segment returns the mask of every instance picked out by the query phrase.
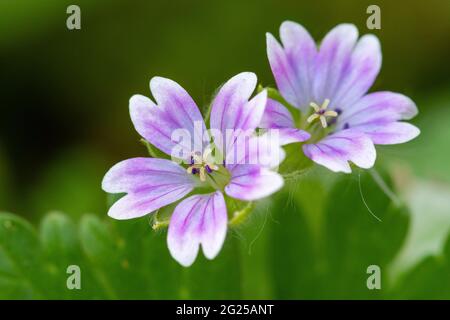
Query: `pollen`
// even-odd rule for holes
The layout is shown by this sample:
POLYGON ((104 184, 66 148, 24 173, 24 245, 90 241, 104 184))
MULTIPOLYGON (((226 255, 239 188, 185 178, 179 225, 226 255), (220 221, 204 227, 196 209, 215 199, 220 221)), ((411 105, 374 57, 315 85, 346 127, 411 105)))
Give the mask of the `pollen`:
POLYGON ((187 167, 187 172, 194 175, 198 174, 200 179, 202 182, 206 181, 207 174, 209 174, 219 169, 217 165, 214 164, 214 158, 212 155, 212 149, 206 149, 203 154, 203 155, 199 152, 193 152, 190 159, 190 164, 188 168, 187 167))
POLYGON ((317 119, 319 119, 321 124, 323 128, 326 128, 328 125, 326 117, 337 117, 338 113, 336 111, 332 110, 327 110, 330 101, 329 99, 325 99, 322 105, 320 106, 315 103, 316 102, 311 102, 310 105, 314 110, 314 113, 310 115, 307 119, 307 123, 311 123, 317 119))

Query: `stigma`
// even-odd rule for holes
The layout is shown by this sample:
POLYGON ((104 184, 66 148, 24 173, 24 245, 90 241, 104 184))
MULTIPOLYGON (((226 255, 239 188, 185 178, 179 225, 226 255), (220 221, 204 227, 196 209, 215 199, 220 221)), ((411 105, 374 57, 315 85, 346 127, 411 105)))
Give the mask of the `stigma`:
POLYGON ((207 175, 219 169, 217 165, 214 164, 214 158, 212 155, 212 150, 207 148, 202 155, 200 152, 193 152, 190 158, 190 166, 186 169, 188 173, 194 175, 198 174, 200 179, 202 182, 206 181, 207 175))
POLYGON ((337 111, 331 110, 327 110, 328 104, 329 106, 330 101, 329 99, 325 99, 321 106, 317 105, 315 102, 311 102, 310 105, 314 110, 314 113, 310 115, 307 119, 307 123, 312 123, 314 120, 319 119, 321 124, 323 128, 326 128, 328 125, 326 117, 337 117, 338 115, 337 111))

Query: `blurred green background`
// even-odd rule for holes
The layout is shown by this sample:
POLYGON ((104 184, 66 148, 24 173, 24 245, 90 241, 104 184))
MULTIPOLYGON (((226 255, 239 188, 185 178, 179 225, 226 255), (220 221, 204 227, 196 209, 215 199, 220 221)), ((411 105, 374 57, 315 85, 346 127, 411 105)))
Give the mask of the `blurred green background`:
POLYGON ((450 2, 441 0, 415 1, 130 1, 0 0, 0 70, 1 104, 0 129, 0 211, 5 213, 0 216, 0 298, 281 298, 285 299, 366 298, 450 298, 450 142, 450 2), (419 138, 405 145, 378 148, 377 171, 338 175, 318 168, 299 180, 288 181, 288 187, 271 199, 260 203, 257 210, 245 224, 231 230, 221 254, 212 262, 200 257, 191 269, 183 269, 172 260, 165 245, 166 231, 152 232, 149 218, 117 222, 106 216, 109 201, 100 187, 102 176, 114 163, 127 158, 147 155, 129 119, 128 98, 135 93, 149 95, 148 81, 155 75, 168 77, 180 83, 202 108, 207 106, 216 87, 240 71, 254 71, 263 85, 274 85, 265 51, 265 31, 278 35, 278 27, 284 19, 300 22, 318 40, 337 23, 348 22, 358 25, 361 35, 372 31, 381 39, 384 66, 372 90, 398 91, 410 96, 418 105, 421 114, 413 121, 423 131, 419 138), (72 263, 82 268, 82 291, 66 289, 66 267, 72 263), (72 3, 81 7, 81 30, 69 31, 66 27, 66 9, 72 3), (371 264, 380 265, 382 273, 382 290, 368 290, 366 269, 371 264), (372 3, 381 7, 381 30, 368 30, 366 9, 372 3), (385 193, 377 183, 379 173, 394 194, 385 193), (382 221, 376 220, 364 205, 364 201, 382 221))

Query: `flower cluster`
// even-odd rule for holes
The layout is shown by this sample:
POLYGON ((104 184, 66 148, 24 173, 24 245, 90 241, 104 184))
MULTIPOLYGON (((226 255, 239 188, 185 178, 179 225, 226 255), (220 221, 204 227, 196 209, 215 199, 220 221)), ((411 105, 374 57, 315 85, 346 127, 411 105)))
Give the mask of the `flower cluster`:
POLYGON ((258 81, 254 73, 246 72, 234 76, 221 87, 210 106, 209 130, 201 113, 191 97, 178 83, 165 78, 155 77, 150 80, 150 89, 155 101, 141 95, 135 95, 130 100, 130 115, 136 130, 145 140, 166 155, 161 157, 133 158, 118 163, 107 172, 102 183, 103 190, 110 193, 126 193, 109 210, 108 215, 116 219, 129 219, 144 216, 171 204, 175 206, 169 222, 167 241, 170 253, 182 266, 189 266, 194 262, 200 247, 207 258, 212 259, 217 256, 224 242, 231 213, 230 206, 267 197, 283 187, 283 177, 275 170, 284 158, 283 145, 303 141, 303 153, 313 161, 336 172, 351 172, 350 162, 362 168, 372 168, 376 157, 375 144, 394 144, 408 141, 419 135, 419 130, 411 124, 400 121, 411 118, 418 112, 415 104, 407 97, 397 93, 387 92, 367 93, 382 66, 379 40, 371 34, 358 38, 357 29, 352 25, 338 25, 326 35, 318 49, 310 34, 301 25, 285 21, 280 28, 281 46, 272 35, 267 34, 267 52, 270 64, 279 92, 278 98, 268 96, 267 90, 262 90, 252 98, 258 81))

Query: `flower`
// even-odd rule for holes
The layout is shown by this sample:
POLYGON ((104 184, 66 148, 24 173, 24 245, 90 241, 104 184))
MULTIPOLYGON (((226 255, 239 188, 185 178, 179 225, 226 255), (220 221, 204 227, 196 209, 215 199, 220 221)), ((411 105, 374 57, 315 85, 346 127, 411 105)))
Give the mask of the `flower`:
POLYGON ((399 120, 409 120, 417 114, 417 108, 412 100, 401 94, 387 91, 367 93, 380 70, 382 57, 379 41, 375 35, 365 35, 358 40, 358 30, 353 24, 339 24, 327 34, 318 49, 313 39, 302 26, 294 22, 286 21, 280 27, 281 46, 271 34, 267 34, 267 54, 278 89, 282 97, 299 111, 300 115, 296 118, 279 102, 269 99, 261 126, 267 128, 301 128, 311 134, 310 143, 303 145, 304 154, 317 163, 337 172, 351 173, 349 161, 362 168, 369 168, 374 165, 376 154, 374 144, 395 144, 407 142, 419 135, 420 131, 413 125, 399 120))
POLYGON ((256 200, 269 195, 281 188, 283 184, 282 176, 270 169, 281 161, 267 146, 273 141, 266 135, 255 135, 255 129, 262 119, 268 93, 264 90, 249 100, 256 86, 256 77, 253 73, 246 72, 236 75, 224 84, 212 102, 210 124, 213 134, 209 135, 199 109, 186 91, 174 81, 159 77, 151 78, 150 88, 156 103, 141 95, 135 95, 130 100, 130 116, 137 132, 149 142, 168 155, 176 155, 183 160, 181 164, 168 159, 150 158, 134 158, 122 161, 112 167, 106 174, 102 183, 103 190, 110 193, 127 193, 110 208, 108 215, 116 219, 129 219, 143 216, 172 203, 185 199, 177 204, 170 219, 167 241, 169 250, 174 259, 184 266, 190 266, 194 261, 201 245, 205 256, 212 260, 219 252, 226 237, 228 217, 226 202, 227 197, 248 201, 256 200), (181 130, 188 133, 188 139, 177 140, 173 134, 181 130), (227 140, 222 140, 226 131, 231 129, 240 133, 227 140), (200 193, 184 198, 195 189, 200 193), (252 162, 256 156, 258 161, 252 162), (210 144, 212 136, 214 143, 210 144))

